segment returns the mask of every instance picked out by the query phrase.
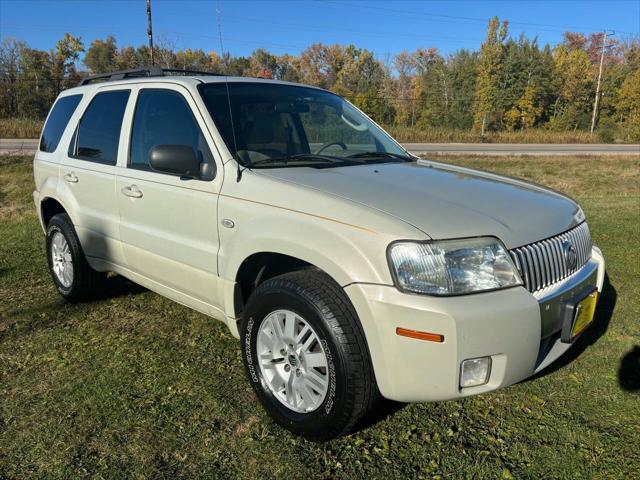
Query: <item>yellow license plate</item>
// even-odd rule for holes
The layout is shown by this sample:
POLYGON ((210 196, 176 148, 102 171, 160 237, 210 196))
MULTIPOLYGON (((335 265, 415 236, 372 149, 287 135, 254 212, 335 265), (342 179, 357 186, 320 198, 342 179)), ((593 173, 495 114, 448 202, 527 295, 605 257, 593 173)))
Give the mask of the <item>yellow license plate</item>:
POLYGON ((595 290, 576 305, 573 324, 571 331, 571 337, 573 338, 581 333, 593 322, 597 301, 598 291, 595 290))

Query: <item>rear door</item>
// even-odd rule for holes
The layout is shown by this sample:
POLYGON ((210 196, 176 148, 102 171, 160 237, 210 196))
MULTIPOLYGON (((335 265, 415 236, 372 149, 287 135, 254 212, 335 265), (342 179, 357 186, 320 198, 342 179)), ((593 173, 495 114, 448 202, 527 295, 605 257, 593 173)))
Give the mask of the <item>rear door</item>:
POLYGON ((121 222, 120 232, 128 268, 159 284, 219 309, 223 301, 218 293, 217 258, 218 246, 217 209, 218 195, 222 181, 222 165, 210 135, 195 103, 187 89, 178 85, 165 83, 138 85, 127 141, 128 157, 126 165, 118 169, 116 191, 121 222), (148 160, 149 152, 156 145, 185 145, 192 148, 201 161, 201 179, 190 179, 151 170, 148 160))
POLYGON ((119 215, 115 193, 115 167, 119 157, 125 154, 126 150, 121 143, 121 129, 124 115, 131 92, 130 88, 118 86, 100 88, 89 102, 76 126, 61 167, 60 173, 62 182, 60 188, 66 189, 64 198, 70 198, 72 204, 68 206, 73 213, 75 227, 86 257, 107 260, 120 265, 124 259, 119 237, 119 215))

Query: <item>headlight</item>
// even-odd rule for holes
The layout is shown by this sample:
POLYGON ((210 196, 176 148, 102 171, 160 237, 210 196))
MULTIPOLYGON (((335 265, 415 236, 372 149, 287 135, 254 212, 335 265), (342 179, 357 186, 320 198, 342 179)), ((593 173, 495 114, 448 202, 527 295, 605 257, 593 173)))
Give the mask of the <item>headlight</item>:
POLYGON ((492 290, 520 285, 522 281, 506 249, 498 239, 491 237, 474 238, 427 242, 395 242, 389 248, 389 261, 396 284, 401 290, 433 295, 457 295, 492 290))

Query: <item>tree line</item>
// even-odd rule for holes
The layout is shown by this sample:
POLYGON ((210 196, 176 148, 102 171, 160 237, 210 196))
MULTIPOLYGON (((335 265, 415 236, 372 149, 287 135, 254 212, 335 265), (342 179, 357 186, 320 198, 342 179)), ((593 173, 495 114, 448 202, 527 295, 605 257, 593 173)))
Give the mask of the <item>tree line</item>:
MULTIPOLYGON (((190 49, 178 50, 165 40, 154 48, 155 64, 162 67, 199 70, 233 75, 262 77, 316 85, 344 96, 381 124, 414 129, 444 128, 492 132, 521 130, 537 127, 559 132, 589 130, 603 43, 605 43, 597 133, 605 140, 640 141, 640 42, 637 36, 624 41, 604 37, 604 33, 565 32, 562 43, 540 47, 536 38, 508 36, 508 22, 493 17, 488 25, 486 38, 477 51, 464 49, 444 56, 435 48, 420 48, 415 51, 404 51, 384 61, 376 58, 371 51, 351 45, 313 44, 298 55, 275 55, 260 47, 247 57, 190 49)), ((5 38, 0 45, 0 118, 43 118, 61 90, 76 85, 83 76, 150 65, 150 53, 147 46, 118 46, 113 36, 95 40, 86 48, 80 37, 66 33, 50 51, 33 49, 20 39, 5 38)))

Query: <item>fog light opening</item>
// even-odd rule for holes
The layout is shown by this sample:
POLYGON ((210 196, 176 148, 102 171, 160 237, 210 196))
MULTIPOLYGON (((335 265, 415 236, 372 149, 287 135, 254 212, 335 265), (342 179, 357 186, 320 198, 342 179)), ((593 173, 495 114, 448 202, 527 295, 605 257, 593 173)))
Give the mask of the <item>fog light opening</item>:
POLYGON ((482 357, 464 360, 461 364, 460 371, 460 387, 465 388, 479 386, 486 384, 490 377, 492 361, 490 356, 486 357, 482 357))

